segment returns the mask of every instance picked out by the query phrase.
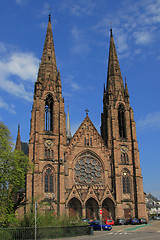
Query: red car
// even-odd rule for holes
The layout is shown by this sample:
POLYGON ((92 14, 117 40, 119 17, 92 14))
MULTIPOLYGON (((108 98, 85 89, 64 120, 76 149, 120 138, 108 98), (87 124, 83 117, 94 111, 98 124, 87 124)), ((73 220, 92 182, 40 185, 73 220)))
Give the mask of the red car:
POLYGON ((106 222, 105 223, 109 225, 114 225, 114 221, 111 219, 106 219, 106 222))

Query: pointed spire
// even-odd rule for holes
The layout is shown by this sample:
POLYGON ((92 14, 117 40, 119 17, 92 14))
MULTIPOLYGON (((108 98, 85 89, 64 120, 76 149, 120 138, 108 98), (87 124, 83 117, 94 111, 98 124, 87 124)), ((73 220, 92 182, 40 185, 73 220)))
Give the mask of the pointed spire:
POLYGON ((49 12, 49 21, 51 24, 51 14, 49 12))
POLYGON ((110 36, 113 37, 112 31, 112 27, 110 30, 110 36))
POLYGON ((105 82, 104 84, 104 95, 106 91, 105 88, 105 82))
POLYGON ((21 144, 20 131, 20 126, 18 123, 18 130, 16 144, 15 149, 21 151, 21 144))
POLYGON ((53 37, 51 22, 51 16, 49 13, 49 17, 47 29, 45 41, 44 45, 43 52, 40 65, 39 70, 37 81, 42 82, 46 82, 49 78, 52 82, 54 86, 55 84, 55 83, 57 75, 57 67, 55 53, 53 37))
POLYGON ((120 67, 117 54, 115 45, 113 37, 112 29, 110 29, 110 39, 109 56, 108 65, 107 82, 107 88, 108 92, 112 92, 116 97, 116 93, 120 90, 122 90, 124 94, 124 86, 121 73, 120 67))
POLYGON ((72 137, 71 133, 70 122, 69 111, 69 107, 68 105, 67 116, 67 125, 66 132, 67 138, 69 141, 72 137))

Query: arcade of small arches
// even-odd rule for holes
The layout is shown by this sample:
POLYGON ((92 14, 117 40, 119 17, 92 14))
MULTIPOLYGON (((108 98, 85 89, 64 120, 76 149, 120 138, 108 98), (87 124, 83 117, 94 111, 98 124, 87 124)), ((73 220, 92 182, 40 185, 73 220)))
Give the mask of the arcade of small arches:
MULTIPOLYGON (((102 204, 100 204, 93 198, 92 197, 87 200, 82 206, 82 204, 78 198, 74 197, 71 199, 70 199, 67 205, 68 213, 69 216, 73 216, 75 217, 87 219, 91 220, 100 219, 100 209, 102 209, 102 218, 103 222, 105 219, 111 219, 115 220, 116 218, 116 206, 112 199, 108 198, 108 197, 103 200, 102 204)), ((123 217, 126 218, 126 219, 131 217, 132 213, 132 209, 131 209, 130 205, 127 204, 124 208, 123 211, 123 217)))
POLYGON ((79 218, 86 218, 92 220, 96 219, 100 219, 100 215, 99 213, 101 208, 103 213, 102 215, 102 219, 115 219, 115 205, 113 201, 109 198, 104 199, 102 203, 103 204, 100 204, 93 198, 92 197, 87 200, 84 204, 83 206, 80 200, 75 197, 74 197, 68 202, 67 207, 69 216, 75 216, 79 218))

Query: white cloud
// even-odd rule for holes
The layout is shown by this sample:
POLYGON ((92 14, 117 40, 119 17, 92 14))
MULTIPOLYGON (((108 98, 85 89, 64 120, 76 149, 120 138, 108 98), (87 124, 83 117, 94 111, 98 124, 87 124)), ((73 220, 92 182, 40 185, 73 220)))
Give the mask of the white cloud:
POLYGON ((12 53, 7 59, 3 59, 3 61, 0 61, 0 68, 3 74, 4 73, 6 75, 15 75, 22 79, 23 80, 35 81, 35 78, 38 67, 39 60, 31 53, 12 53))
POLYGON ((6 47, 4 43, 0 42, 0 53, 5 53, 6 51, 6 47))
POLYGON ((81 89, 80 88, 79 84, 78 84, 74 82, 72 82, 71 85, 73 89, 77 90, 81 89))
POLYGON ((74 26, 71 31, 72 38, 73 40, 72 53, 76 54, 80 54, 83 55, 87 53, 88 53, 89 49, 90 51, 89 45, 87 41, 87 38, 84 33, 75 26, 74 26))
POLYGON ((153 129, 160 130, 160 112, 153 112, 155 113, 151 113, 146 116, 142 118, 137 121, 137 127, 142 130, 149 129, 153 129))
POLYGON ((28 3, 28 0, 16 0, 16 3, 19 5, 24 5, 28 3))
POLYGON ((153 37, 150 32, 144 31, 140 31, 138 32, 134 32, 134 35, 136 44, 139 44, 146 45, 152 42, 153 38, 153 37))
POLYGON ((40 14, 44 16, 49 14, 49 11, 51 6, 46 2, 45 2, 42 9, 40 14))
POLYGON ((61 10, 67 10, 67 11, 69 10, 71 14, 80 17, 78 16, 90 15, 94 13, 94 10, 96 6, 95 2, 91 0, 75 0, 77 1, 71 0, 66 1, 68 2, 63 1, 60 6, 61 10))
POLYGON ((14 109, 16 107, 12 104, 10 104, 10 105, 5 102, 1 96, 0 99, 0 108, 3 108, 13 114, 15 114, 16 113, 14 109))
POLYGON ((79 90, 83 88, 75 81, 75 77, 74 76, 70 74, 71 75, 68 75, 66 79, 66 83, 69 85, 72 90, 79 90))
POLYGON ((28 101, 32 101, 33 92, 30 92, 31 84, 33 85, 33 83, 36 79, 36 75, 38 68, 39 60, 35 57, 33 53, 12 52, 8 52, 5 56, 6 57, 1 58, 0 63, 0 71, 1 75, 0 82, 0 88, 14 96, 19 97, 17 98, 22 98, 28 101))
MULTIPOLYGON (((94 25, 93 29, 100 32, 104 33, 106 36, 106 29, 110 29, 110 19, 112 20, 113 32, 114 37, 118 47, 117 50, 119 55, 127 58, 130 56, 132 57, 135 52, 140 55, 141 51, 135 51, 140 47, 153 46, 156 38, 159 34, 160 12, 160 0, 150 0, 132 1, 124 0, 119 3, 118 10, 116 7, 114 12, 113 10, 110 15, 104 16, 101 19, 98 23, 94 25), (124 53, 128 52, 128 54, 124 53)), ((154 48, 155 50, 155 45, 154 48)))

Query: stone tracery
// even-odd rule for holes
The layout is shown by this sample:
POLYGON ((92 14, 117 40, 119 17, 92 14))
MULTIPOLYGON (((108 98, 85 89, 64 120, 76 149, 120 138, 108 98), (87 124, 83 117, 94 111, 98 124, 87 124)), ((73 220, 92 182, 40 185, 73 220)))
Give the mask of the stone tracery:
POLYGON ((83 153, 85 154, 80 155, 76 162, 74 169, 75 177, 74 176, 75 183, 84 184, 102 184, 102 166, 98 158, 97 158, 92 154, 88 152, 83 153))

